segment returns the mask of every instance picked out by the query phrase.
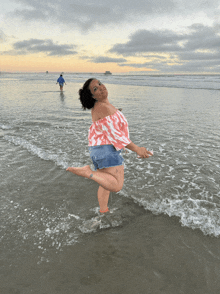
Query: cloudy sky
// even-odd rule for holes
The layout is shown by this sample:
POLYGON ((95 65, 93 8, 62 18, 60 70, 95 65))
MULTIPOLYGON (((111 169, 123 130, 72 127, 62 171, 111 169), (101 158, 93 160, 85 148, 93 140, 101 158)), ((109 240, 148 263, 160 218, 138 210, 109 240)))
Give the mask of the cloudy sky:
POLYGON ((220 0, 93 0, 88 1, 76 0, 8 0, 1 3, 0 20, 0 71, 16 72, 20 71, 41 72, 45 71, 56 72, 103 72, 107 70, 114 72, 144 72, 157 74, 166 73, 220 73, 220 0))

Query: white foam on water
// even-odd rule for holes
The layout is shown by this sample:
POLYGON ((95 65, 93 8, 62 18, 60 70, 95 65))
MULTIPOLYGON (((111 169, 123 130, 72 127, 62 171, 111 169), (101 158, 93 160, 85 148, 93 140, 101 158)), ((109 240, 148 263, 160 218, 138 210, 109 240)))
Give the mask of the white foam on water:
POLYGON ((80 219, 80 217, 76 215, 72 214, 68 214, 68 217, 72 217, 78 220, 80 219))
POLYGON ((78 227, 81 232, 84 233, 89 233, 97 231, 98 228, 100 228, 101 222, 101 221, 100 217, 96 216, 97 217, 94 217, 88 220, 84 220, 82 224, 78 227))
POLYGON ((67 214, 58 204, 52 211, 47 208, 43 207, 37 210, 22 207, 16 201, 9 201, 5 200, 4 207, 1 207, 1 215, 4 215, 1 225, 1 229, 2 239, 8 238, 8 232, 7 227, 9 224, 11 228, 11 233, 17 241, 20 240, 20 244, 24 243, 31 244, 40 250, 42 254, 46 257, 46 254, 49 248, 54 248, 58 251, 61 250, 65 246, 73 245, 78 241, 79 233, 76 229, 77 224, 81 222, 79 216, 72 214, 67 214))
POLYGON ((5 135, 4 138, 6 140, 9 142, 14 144, 15 145, 20 146, 24 148, 30 152, 31 154, 35 155, 44 160, 49 160, 54 162, 59 166, 63 167, 65 169, 69 166, 68 162, 63 159, 64 156, 64 158, 66 157, 65 154, 61 158, 60 156, 49 151, 45 151, 41 148, 34 145, 30 143, 26 140, 22 138, 14 136, 5 135))
POLYGON ((81 225, 78 227, 81 232, 85 234, 88 233, 96 232, 97 230, 111 228, 120 226, 122 223, 122 219, 116 216, 115 217, 114 211, 118 209, 116 208, 111 209, 109 213, 105 214, 100 214, 99 212, 99 208, 96 208, 92 210, 99 215, 97 215, 88 220, 83 220, 81 225))
POLYGON ((0 128, 3 130, 9 130, 13 128, 10 126, 10 125, 0 124, 0 128))
POLYGON ((161 200, 157 199, 153 201, 148 201, 145 199, 139 199, 135 197, 134 199, 147 210, 148 210, 157 215, 162 213, 170 216, 175 216, 179 217, 182 225, 189 227, 193 229, 199 229, 206 235, 211 235, 217 237, 220 235, 220 217, 219 219, 220 212, 220 208, 216 204, 205 200, 193 199, 189 197, 185 197, 185 199, 170 199, 166 198, 161 200))
POLYGON ((181 149, 172 157, 170 153, 159 148, 161 144, 158 147, 159 151, 151 161, 147 160, 144 165, 140 165, 140 161, 127 160, 127 168, 125 171, 125 181, 123 189, 118 194, 133 199, 147 210, 155 214, 166 214, 169 216, 175 216, 179 218, 182 225, 194 229, 200 229, 206 235, 211 235, 216 237, 220 236, 220 203, 219 180, 219 164, 212 158, 208 161, 201 156, 194 159, 192 159, 193 144, 187 144, 185 145, 189 151, 185 160, 181 149), (166 158, 162 157, 164 152, 166 158))

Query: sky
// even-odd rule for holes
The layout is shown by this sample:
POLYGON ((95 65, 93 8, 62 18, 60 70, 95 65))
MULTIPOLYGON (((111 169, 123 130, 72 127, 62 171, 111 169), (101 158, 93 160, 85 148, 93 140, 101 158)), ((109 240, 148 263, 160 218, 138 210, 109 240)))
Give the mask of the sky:
POLYGON ((180 74, 199 73, 220 73, 220 0, 99 0, 84 1, 80 0, 1 0, 0 23, 0 71, 15 72, 84 72, 101 73, 108 70, 114 73, 180 74))

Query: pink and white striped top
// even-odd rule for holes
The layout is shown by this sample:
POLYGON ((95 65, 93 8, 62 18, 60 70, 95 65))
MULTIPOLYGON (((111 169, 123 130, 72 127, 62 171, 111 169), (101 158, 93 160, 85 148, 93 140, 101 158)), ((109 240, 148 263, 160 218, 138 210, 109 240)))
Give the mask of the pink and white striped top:
POLYGON ((127 120, 121 111, 117 110, 113 115, 110 115, 92 123, 92 125, 90 126, 88 138, 89 142, 89 146, 106 145, 113 145, 116 149, 117 151, 120 150, 130 143, 132 142, 129 138, 129 132, 127 120))

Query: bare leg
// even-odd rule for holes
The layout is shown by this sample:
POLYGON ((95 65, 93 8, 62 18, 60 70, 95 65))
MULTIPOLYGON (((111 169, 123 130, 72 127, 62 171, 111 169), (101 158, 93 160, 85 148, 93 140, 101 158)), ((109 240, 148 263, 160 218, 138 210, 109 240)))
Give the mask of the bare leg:
POLYGON ((108 202, 110 193, 111 192, 105 189, 101 186, 99 186, 98 193, 97 193, 99 205, 100 207, 100 211, 106 211, 108 208, 108 202))
POLYGON ((120 166, 105 168, 100 170, 94 171, 93 172, 88 164, 87 166, 81 167, 71 167, 67 168, 67 171, 69 171, 75 174, 83 177, 92 179, 105 189, 109 191, 116 192, 120 191, 122 189, 124 180, 124 168, 122 165, 120 166))

